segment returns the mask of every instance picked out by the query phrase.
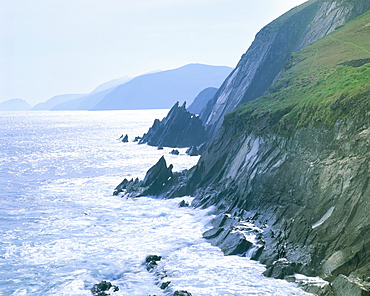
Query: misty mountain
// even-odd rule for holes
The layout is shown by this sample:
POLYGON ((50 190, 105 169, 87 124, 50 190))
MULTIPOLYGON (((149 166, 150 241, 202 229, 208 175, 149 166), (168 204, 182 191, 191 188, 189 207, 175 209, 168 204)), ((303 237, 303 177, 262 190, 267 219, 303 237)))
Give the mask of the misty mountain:
POLYGON ((58 105, 66 102, 72 100, 86 96, 83 94, 67 94, 63 95, 59 95, 55 96, 44 102, 36 105, 31 109, 31 111, 46 110, 50 110, 54 108, 54 107, 58 105))
POLYGON ((135 78, 124 84, 119 86, 109 93, 90 110, 102 110, 147 109, 162 109, 170 108, 177 101, 183 101, 192 102, 199 92, 208 87, 219 87, 232 70, 230 67, 220 66, 213 66, 198 64, 190 64, 182 67, 170 70, 143 75, 135 78))
POLYGON ((27 111, 31 109, 31 105, 28 104, 25 100, 21 99, 11 99, 0 103, 0 111, 27 111))
POLYGON ((208 87, 200 92, 191 104, 187 109, 190 112, 194 114, 199 114, 201 111, 206 105, 215 95, 218 89, 219 88, 212 87, 208 87))
POLYGON ((125 83, 126 83, 132 79, 133 78, 131 78, 127 76, 123 76, 125 77, 118 78, 104 83, 95 88, 90 94, 92 94, 104 91, 116 87, 125 83))

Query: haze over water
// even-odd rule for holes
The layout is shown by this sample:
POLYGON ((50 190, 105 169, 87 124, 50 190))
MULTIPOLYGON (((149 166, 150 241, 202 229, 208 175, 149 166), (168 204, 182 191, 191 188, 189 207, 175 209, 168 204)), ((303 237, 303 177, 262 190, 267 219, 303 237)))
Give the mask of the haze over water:
POLYGON ((244 257, 232 256, 225 257, 219 249, 210 245, 202 236, 212 215, 212 209, 179 208, 178 204, 183 198, 164 200, 147 197, 128 199, 112 195, 114 187, 124 178, 141 177, 163 155, 178 171, 193 166, 198 158, 185 155, 185 149, 180 149, 181 154, 177 156, 168 154, 171 149, 158 150, 152 147, 131 142, 133 138, 145 133, 155 118, 163 118, 168 110, 143 110, 139 111, 9 112, 0 113, 0 189, 0 295, 91 295, 90 288, 104 279, 118 286, 121 290, 111 295, 171 295, 176 290, 187 290, 194 295, 309 295, 288 282, 262 277, 263 266, 244 257), (158 266, 167 272, 170 289, 163 291, 156 286, 154 275, 146 270, 143 262, 148 254, 156 254, 164 257, 158 266), (130 143, 121 143, 116 139, 122 134, 129 134, 130 143))

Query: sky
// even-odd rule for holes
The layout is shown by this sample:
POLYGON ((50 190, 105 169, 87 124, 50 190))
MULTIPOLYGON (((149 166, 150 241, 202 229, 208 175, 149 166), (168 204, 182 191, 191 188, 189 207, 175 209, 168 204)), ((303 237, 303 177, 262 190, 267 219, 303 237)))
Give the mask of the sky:
POLYGON ((264 26, 288 10, 306 1, 304 0, 108 0, 0 0, 0 102, 20 97, 32 105, 45 101, 54 95, 88 93, 104 82, 125 76, 133 77, 153 71, 172 69, 191 63, 197 63, 235 67, 241 56, 248 49, 256 33, 264 26))

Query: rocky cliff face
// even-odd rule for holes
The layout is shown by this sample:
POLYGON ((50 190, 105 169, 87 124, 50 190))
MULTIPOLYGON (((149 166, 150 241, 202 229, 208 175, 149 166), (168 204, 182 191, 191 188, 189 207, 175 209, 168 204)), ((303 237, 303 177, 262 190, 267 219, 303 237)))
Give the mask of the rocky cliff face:
POLYGON ((370 9, 370 1, 362 0, 311 0, 291 10, 263 28, 257 35, 251 46, 241 59, 237 66, 225 81, 212 101, 202 110, 200 117, 205 124, 208 134, 212 136, 221 125, 225 115, 241 104, 255 99, 264 94, 269 87, 284 71, 284 66, 292 53, 321 38, 331 32, 341 25, 370 9))
MULTIPOLYGON (((252 222, 264 230, 259 236, 259 254, 253 256, 269 266, 267 275, 275 275, 279 277, 296 272, 311 276, 319 276, 332 283, 323 295, 370 295, 370 240, 367 234, 370 230, 368 214, 370 210, 370 80, 369 48, 370 44, 370 11, 293 55, 291 64, 286 67, 286 71, 269 89, 269 94, 247 103, 226 115, 223 123, 195 168, 190 172, 186 190, 195 196, 194 206, 215 206, 234 220, 252 222)), ((213 240, 217 240, 220 246, 224 245, 225 229, 219 226, 211 234, 213 240)))

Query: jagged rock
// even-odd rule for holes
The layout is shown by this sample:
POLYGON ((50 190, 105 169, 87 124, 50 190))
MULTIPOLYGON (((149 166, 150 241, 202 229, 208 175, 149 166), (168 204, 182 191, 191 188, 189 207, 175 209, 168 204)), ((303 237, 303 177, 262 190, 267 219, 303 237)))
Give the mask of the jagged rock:
POLYGON ((109 282, 105 281, 103 281, 98 284, 95 284, 91 290, 93 296, 101 296, 112 295, 109 293, 119 291, 119 289, 117 286, 113 285, 109 282))
POLYGON ((188 147, 194 145, 198 145, 206 141, 207 139, 202 123, 198 116, 192 114, 186 110, 186 102, 180 107, 178 101, 171 109, 165 118, 161 121, 157 119, 154 121, 153 125, 146 134, 145 133, 139 143, 141 144, 146 143, 152 146, 171 147, 175 148, 188 147))
POLYGON ((173 175, 172 170, 173 167, 172 164, 167 167, 166 161, 165 160, 163 155, 156 164, 148 170, 144 179, 141 184, 142 187, 148 187, 141 195, 156 195, 160 194, 169 182, 170 182, 173 175))
POLYGON ((125 143, 129 142, 128 141, 128 135, 126 134, 123 138, 123 135, 119 138, 123 140, 120 140, 125 143))
POLYGON ((192 146, 186 150, 186 154, 188 154, 190 156, 199 156, 199 153, 196 146, 192 146))
POLYGON ((142 138, 140 136, 136 136, 133 141, 133 142, 137 142, 142 138))
POLYGON ((138 178, 134 179, 128 180, 125 178, 115 189, 113 193, 114 197, 125 190, 131 191, 132 189, 137 187, 139 183, 140 183, 138 178))
POLYGON ((175 155, 179 155, 180 154, 179 150, 175 149, 173 149, 170 153, 170 154, 175 155))
POLYGON ((351 279, 341 274, 332 282, 332 288, 335 294, 335 296, 349 296, 347 295, 356 296, 369 296, 370 294, 370 284, 365 284, 361 283, 357 280, 351 279))
POLYGON ((289 275, 293 275, 295 271, 296 265, 295 263, 290 262, 284 258, 281 258, 273 263, 272 265, 266 267, 268 268, 262 274, 268 277, 271 277, 279 279, 283 279, 287 276, 289 275))
POLYGON ((192 296, 192 294, 190 292, 182 290, 177 290, 179 291, 175 291, 173 295, 174 296, 192 296))

